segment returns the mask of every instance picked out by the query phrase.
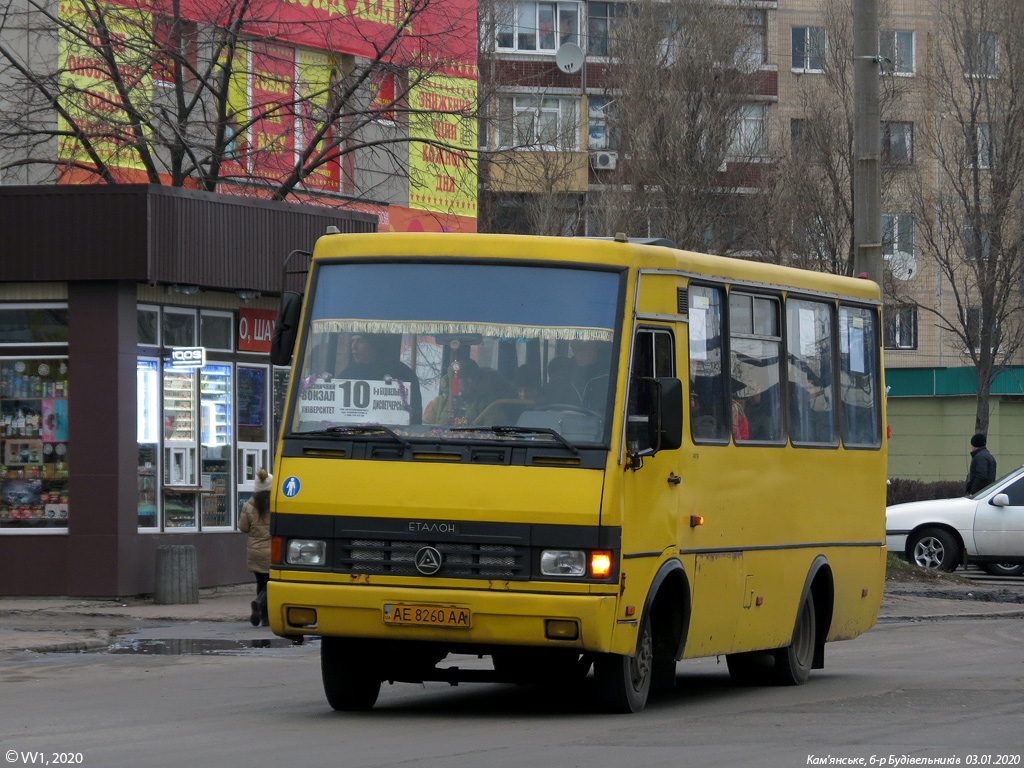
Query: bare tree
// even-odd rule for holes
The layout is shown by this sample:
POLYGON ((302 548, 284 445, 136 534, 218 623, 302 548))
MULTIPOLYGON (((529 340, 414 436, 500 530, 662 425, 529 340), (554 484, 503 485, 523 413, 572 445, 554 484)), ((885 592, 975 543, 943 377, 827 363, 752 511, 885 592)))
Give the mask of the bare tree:
POLYGON ((1024 6, 1016 0, 936 0, 933 62, 927 77, 934 113, 922 126, 923 144, 935 165, 936 181, 932 191, 922 182, 914 197, 920 253, 933 260, 944 281, 942 303, 917 305, 933 314, 955 353, 961 354, 976 368, 977 384, 976 432, 988 432, 990 391, 995 378, 1016 356, 1024 339, 1024 309, 1021 292, 1024 261, 1024 6))
POLYGON ((609 233, 622 232, 632 235, 655 235, 671 239, 683 247, 729 253, 746 247, 744 232, 735 226, 746 200, 740 190, 758 185, 750 176, 751 162, 765 154, 765 104, 752 99, 753 73, 761 62, 761 51, 751 51, 740 8, 706 0, 679 0, 670 4, 641 0, 619 22, 609 47, 614 60, 607 77, 608 121, 620 144, 618 169, 601 174, 606 191, 594 196, 601 228, 609 233))
MULTIPOLYGON (((297 191, 327 187, 361 195, 393 179, 409 177, 409 141, 424 145, 423 163, 466 169, 473 161, 475 83, 452 75, 475 56, 475 14, 470 6, 436 0, 347 4, 342 0, 296 5, 269 0, 64 0, 3 0, 0 9, 0 74, 7 100, 0 122, 0 169, 9 178, 35 182, 73 177, 107 182, 136 181, 213 190, 224 184, 260 189, 281 200, 297 191)), ((448 183, 466 183, 465 174, 453 173, 448 183)))
MULTIPOLYGON (((822 27, 806 27, 801 61, 792 61, 794 71, 805 71, 797 77, 797 102, 785 111, 786 118, 776 133, 780 155, 766 185, 766 194, 757 200, 760 208, 750 221, 772 259, 804 268, 841 275, 853 274, 854 196, 854 125, 852 0, 827 0, 823 7, 822 27)), ((887 122, 908 89, 907 80, 885 75, 896 63, 882 61, 881 104, 884 131, 896 131, 896 135, 883 135, 882 185, 890 199, 900 199, 913 163, 911 136, 899 132, 904 125, 887 122)), ((884 29, 887 23, 884 12, 880 21, 884 29)), ((802 53, 798 45, 795 58, 802 53)))

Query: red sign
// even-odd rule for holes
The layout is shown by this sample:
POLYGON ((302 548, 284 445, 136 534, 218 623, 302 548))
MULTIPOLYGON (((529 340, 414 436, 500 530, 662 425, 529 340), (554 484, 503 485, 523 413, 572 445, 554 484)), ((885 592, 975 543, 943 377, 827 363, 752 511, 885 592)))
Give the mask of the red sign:
POLYGON ((241 308, 239 312, 238 333, 238 351, 269 353, 277 314, 275 310, 248 308, 241 308))

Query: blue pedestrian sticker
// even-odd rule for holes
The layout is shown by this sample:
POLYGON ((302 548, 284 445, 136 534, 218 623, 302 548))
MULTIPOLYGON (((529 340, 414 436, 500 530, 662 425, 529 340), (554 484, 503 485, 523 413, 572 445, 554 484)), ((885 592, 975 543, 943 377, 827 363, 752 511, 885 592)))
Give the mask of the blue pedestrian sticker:
POLYGON ((282 488, 285 497, 290 498, 294 498, 299 493, 301 485, 299 479, 293 475, 284 480, 282 488))

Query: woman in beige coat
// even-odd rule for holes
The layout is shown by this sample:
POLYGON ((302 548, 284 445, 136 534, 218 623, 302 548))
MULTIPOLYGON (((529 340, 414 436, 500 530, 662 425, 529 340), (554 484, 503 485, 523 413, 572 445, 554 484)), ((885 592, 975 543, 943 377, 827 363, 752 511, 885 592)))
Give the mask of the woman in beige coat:
POLYGON ((269 578, 271 541, 270 528, 270 492, 273 476, 261 468, 257 473, 254 494, 243 506, 238 525, 239 530, 248 534, 247 551, 247 569, 255 575, 256 581, 257 599, 251 602, 252 613, 249 619, 253 626, 269 626, 266 589, 269 578))

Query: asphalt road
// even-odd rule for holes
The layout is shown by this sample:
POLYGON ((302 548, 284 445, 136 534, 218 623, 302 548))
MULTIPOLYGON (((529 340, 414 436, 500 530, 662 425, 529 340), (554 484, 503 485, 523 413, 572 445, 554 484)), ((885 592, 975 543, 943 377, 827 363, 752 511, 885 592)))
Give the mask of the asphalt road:
POLYGON ((588 682, 575 689, 439 684, 385 686, 375 710, 357 715, 331 712, 320 686, 317 646, 255 648, 200 655, 148 655, 144 653, 30 654, 0 662, 0 748, 10 766, 63 761, 101 767, 295 765, 357 767, 469 768, 687 766, 764 766, 785 768, 828 763, 829 758, 889 764, 889 758, 959 758, 961 764, 999 765, 999 755, 1011 755, 1009 765, 1020 765, 1022 746, 1024 620, 1018 617, 884 622, 860 638, 827 646, 825 670, 814 671, 807 685, 793 688, 746 688, 732 685, 723 664, 711 659, 679 663, 676 691, 655 696, 642 715, 614 716, 595 713, 588 682))

